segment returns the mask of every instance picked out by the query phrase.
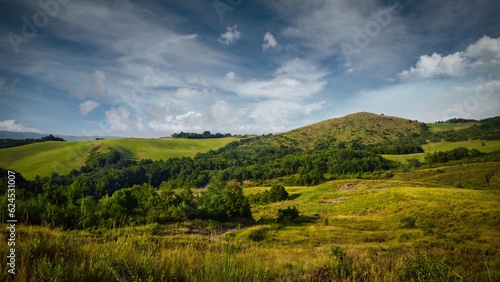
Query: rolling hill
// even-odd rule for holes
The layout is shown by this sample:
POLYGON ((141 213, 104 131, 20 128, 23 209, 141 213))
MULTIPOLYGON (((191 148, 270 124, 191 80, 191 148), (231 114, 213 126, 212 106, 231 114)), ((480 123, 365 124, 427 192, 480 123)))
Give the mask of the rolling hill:
MULTIPOLYGON (((467 132, 466 139, 477 133, 494 132, 498 118, 486 119, 487 123, 481 121, 466 124, 471 127, 465 127, 461 124, 452 124, 444 123, 427 125, 417 121, 396 117, 362 112, 320 122, 282 133, 243 139, 227 148, 223 146, 240 139, 236 138, 210 139, 155 139, 119 138, 94 141, 68 142, 45 142, 4 149, 0 149, 0 167, 9 168, 22 172, 29 179, 37 175, 47 176, 54 172, 65 174, 82 166, 88 153, 92 149, 102 144, 116 149, 125 159, 134 160, 150 159, 155 160, 164 160, 174 157, 194 157, 197 153, 210 152, 207 162, 214 162, 210 166, 226 168, 229 163, 237 167, 256 165, 263 167, 264 162, 271 157, 282 161, 286 155, 290 164, 290 171, 298 171, 299 162, 290 155, 303 154, 302 166, 309 153, 324 154, 325 150, 339 147, 343 143, 348 145, 355 140, 365 145, 382 144, 391 145, 392 141, 401 143, 402 138, 411 138, 428 134, 441 134, 467 132), (214 149, 224 148, 222 152, 214 149), (487 125, 487 129, 481 128, 487 125)), ((486 140, 486 146, 482 146, 482 140, 470 140, 461 142, 439 142, 422 145, 426 153, 448 150, 461 146, 486 152, 499 151, 499 140, 486 140)), ((410 158, 424 159, 425 153, 408 155, 383 155, 386 159, 403 162, 410 158)))
POLYGON ((16 147, 0 149, 0 167, 12 169, 20 172, 27 178, 33 178, 37 175, 44 176, 48 176, 54 172, 61 174, 67 174, 73 169, 79 169, 84 163, 86 157, 90 150, 103 144, 109 147, 114 147, 125 159, 135 160, 150 159, 154 160, 167 159, 173 157, 194 157, 197 153, 219 148, 233 141, 239 140, 237 138, 201 139, 148 139, 126 138, 91 141, 53 142, 52 141, 32 144, 16 147))
POLYGON ((422 128, 425 124, 415 121, 397 117, 381 115, 365 112, 361 112, 338 118, 330 119, 306 126, 284 133, 274 135, 269 142, 287 143, 303 149, 312 149, 316 143, 326 140, 332 140, 333 137, 338 142, 350 142, 354 140, 361 139, 363 144, 374 144, 383 142, 389 140, 397 140, 402 136, 410 136, 413 134, 421 133, 422 128))

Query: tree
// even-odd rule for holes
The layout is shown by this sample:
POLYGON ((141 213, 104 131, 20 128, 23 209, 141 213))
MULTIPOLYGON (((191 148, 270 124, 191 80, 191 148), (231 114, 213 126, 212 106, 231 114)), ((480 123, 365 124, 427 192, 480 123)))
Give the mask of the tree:
POLYGON ((252 219, 250 205, 245 197, 244 197, 242 188, 236 184, 224 184, 219 181, 211 183, 207 191, 203 193, 199 201, 199 206, 200 216, 203 217, 219 220, 223 220, 239 218, 245 218, 252 219))
POLYGON ((279 185, 275 185, 271 187, 269 194, 269 199, 271 202, 275 202, 282 201, 287 199, 289 195, 288 193, 283 186, 279 185))

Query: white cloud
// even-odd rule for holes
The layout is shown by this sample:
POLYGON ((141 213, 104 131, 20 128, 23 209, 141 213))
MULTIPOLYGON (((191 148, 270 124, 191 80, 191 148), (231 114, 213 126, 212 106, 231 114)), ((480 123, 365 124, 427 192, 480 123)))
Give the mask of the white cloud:
POLYGON ((29 128, 24 126, 24 125, 16 123, 15 120, 11 119, 10 120, 0 121, 0 130, 4 131, 19 132, 35 132, 40 133, 40 130, 33 128, 29 128))
POLYGON ((229 80, 232 80, 236 78, 236 74, 233 72, 231 71, 225 74, 225 78, 229 80))
POLYGON ((104 72, 100 70, 96 70, 91 76, 92 88, 98 96, 103 96, 107 93, 107 89, 105 84, 106 76, 104 72))
POLYGON ((121 107, 117 108, 113 108, 108 111, 105 112, 105 113, 107 124, 111 130, 120 131, 127 131, 133 128, 131 119, 130 118, 130 112, 124 107, 121 107))
POLYGON ((301 59, 295 59, 285 62, 284 65, 276 70, 272 79, 268 80, 250 80, 237 86, 236 92, 242 96, 288 99, 300 99, 308 97, 322 90, 326 86, 327 82, 321 79, 326 75, 326 73, 318 70, 314 65, 301 59))
POLYGON ((250 110, 249 117, 253 118, 260 128, 259 129, 259 133, 268 132, 277 132, 289 129, 292 119, 300 115, 308 115, 315 111, 323 108, 326 103, 324 101, 311 103, 305 105, 300 102, 296 101, 284 100, 278 99, 276 100, 270 100, 258 103, 255 107, 250 110))
POLYGON ((421 56, 415 67, 411 67, 407 70, 403 70, 398 76, 401 80, 409 80, 428 79, 438 77, 458 77, 470 73, 486 71, 490 72, 495 69, 500 71, 500 38, 491 38, 487 36, 483 36, 476 43, 472 44, 464 51, 456 52, 456 53, 444 56, 440 54, 434 53, 430 56, 426 55, 421 56))
POLYGON ((277 48, 278 46, 278 44, 274 36, 270 32, 266 32, 263 39, 264 41, 264 45, 263 43, 262 48, 265 52, 266 51, 271 48, 277 48))
POLYGON ((192 131, 207 130, 203 126, 203 115, 197 112, 189 111, 184 114, 174 116, 170 115, 165 116, 164 120, 153 120, 148 123, 148 126, 155 131, 164 132, 192 131))
POLYGON ((88 100, 80 104, 79 109, 80 107, 80 113, 82 116, 86 116, 89 113, 96 108, 100 106, 100 104, 91 100, 88 100))
POLYGON ((241 38, 241 32, 237 30, 238 26, 236 25, 232 26, 234 27, 226 27, 226 32, 222 34, 220 34, 220 36, 218 40, 219 42, 228 46, 237 43, 235 42, 241 38))
POLYGON ((415 67, 405 70, 398 75, 402 80, 423 79, 432 78, 440 76, 458 76, 463 75, 464 71, 465 63, 465 59, 462 52, 458 52, 444 57, 440 54, 434 53, 430 56, 425 55, 421 56, 415 67))

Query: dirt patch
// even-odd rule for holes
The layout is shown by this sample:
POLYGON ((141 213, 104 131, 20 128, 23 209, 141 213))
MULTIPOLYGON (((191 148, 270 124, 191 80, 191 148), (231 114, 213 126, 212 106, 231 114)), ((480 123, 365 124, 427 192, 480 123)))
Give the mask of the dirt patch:
POLYGON ((345 202, 351 198, 338 198, 336 199, 331 199, 322 201, 321 203, 330 204, 339 204, 345 202))

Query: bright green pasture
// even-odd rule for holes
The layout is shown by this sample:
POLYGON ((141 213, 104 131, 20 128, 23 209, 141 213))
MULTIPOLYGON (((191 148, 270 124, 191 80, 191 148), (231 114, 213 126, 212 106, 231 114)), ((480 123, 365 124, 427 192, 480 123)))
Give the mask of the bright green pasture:
POLYGON ((205 139, 149 139, 127 138, 119 138, 113 139, 93 141, 57 142, 52 141, 37 143, 16 147, 0 149, 0 167, 12 169, 22 173, 26 178, 33 178, 37 175, 44 176, 48 176, 54 172, 61 174, 65 174, 69 172, 73 169, 79 169, 84 163, 86 157, 91 149, 102 144, 112 147, 118 150, 125 158, 134 160, 149 159, 156 160, 187 156, 192 157, 200 152, 206 152, 211 149, 216 149, 239 139, 235 138, 205 139))
POLYGON ((442 132, 452 130, 460 130, 468 128, 479 123, 474 122, 471 122, 467 123, 428 123, 429 129, 432 132, 442 132))
POLYGON ((416 159, 420 161, 424 161, 425 155, 427 153, 433 153, 439 151, 446 151, 458 148, 459 147, 465 147, 469 149, 476 149, 484 153, 488 153, 496 151, 500 151, 500 140, 467 140, 469 141, 452 142, 448 142, 444 141, 442 142, 430 143, 422 145, 425 153, 414 154, 400 155, 383 155, 383 157, 390 160, 399 162, 404 163, 409 159, 416 159))

